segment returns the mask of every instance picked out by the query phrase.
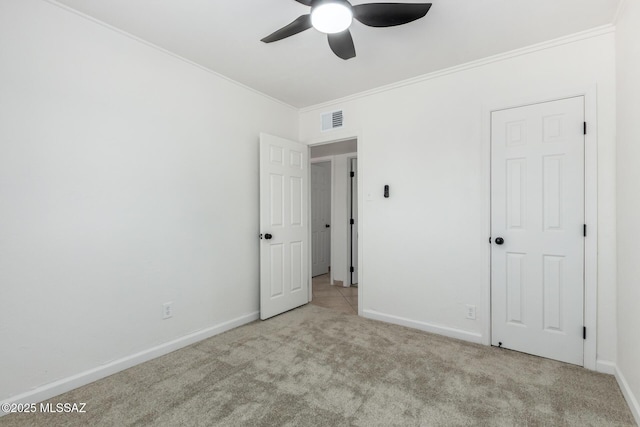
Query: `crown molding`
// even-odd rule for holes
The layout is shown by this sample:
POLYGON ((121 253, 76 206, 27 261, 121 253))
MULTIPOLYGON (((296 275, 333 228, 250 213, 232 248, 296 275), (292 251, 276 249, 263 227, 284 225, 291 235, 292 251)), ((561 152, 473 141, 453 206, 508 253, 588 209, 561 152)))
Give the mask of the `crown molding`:
POLYGON ((60 3, 56 0, 42 0, 48 3, 102 26, 117 33, 204 71, 239 87, 256 94, 278 104, 297 111, 303 113, 362 98, 410 85, 479 67, 539 51, 576 42, 610 33, 615 31, 615 25, 628 0, 621 0, 614 17, 613 23, 521 48, 487 57, 407 79, 344 97, 305 107, 299 108, 232 79, 213 70, 134 35, 104 22, 82 12, 60 3))
POLYGON ((288 108, 298 111, 298 108, 279 99, 273 97, 253 88, 243 84, 200 64, 190 60, 150 42, 116 27, 68 6, 60 3, 55 0, 43 0, 45 2, 92 22, 119 34, 149 47, 213 75, 236 86, 244 89, 288 108))
POLYGON ((621 0, 618 6, 614 15, 612 24, 616 26, 618 22, 620 17, 627 5, 628 1, 626 0, 621 0))
POLYGON ((615 27, 612 23, 606 25, 543 42, 469 62, 422 75, 344 97, 300 109, 300 113, 304 113, 319 109, 324 109, 337 104, 341 104, 366 97, 433 79, 483 66, 539 51, 577 42, 615 32, 615 27))

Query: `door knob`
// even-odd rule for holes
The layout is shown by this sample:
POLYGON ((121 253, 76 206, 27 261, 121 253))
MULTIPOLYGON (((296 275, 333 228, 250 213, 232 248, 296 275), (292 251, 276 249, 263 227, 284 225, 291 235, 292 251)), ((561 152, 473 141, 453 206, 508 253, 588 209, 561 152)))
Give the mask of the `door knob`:
POLYGON ((330 228, 330 225, 328 224, 325 225, 326 228, 330 228))
POLYGON ((499 237, 495 239, 495 243, 498 245, 502 245, 504 243, 504 239, 501 237, 499 237))
POLYGON ((273 235, 272 237, 272 234, 266 233, 264 237, 265 237, 266 240, 268 240, 272 239, 273 235))

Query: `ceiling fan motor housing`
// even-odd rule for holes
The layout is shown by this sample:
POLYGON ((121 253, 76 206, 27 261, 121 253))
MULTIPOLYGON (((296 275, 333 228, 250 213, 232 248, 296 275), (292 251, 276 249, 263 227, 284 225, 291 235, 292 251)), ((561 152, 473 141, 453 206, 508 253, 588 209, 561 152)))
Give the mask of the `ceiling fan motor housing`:
POLYGON ((307 30, 313 27, 327 35, 330 48, 339 58, 347 60, 356 56, 355 46, 349 28, 354 19, 369 27, 390 27, 409 23, 425 16, 431 7, 432 3, 368 3, 352 6, 348 0, 294 0, 301 4, 311 7, 311 13, 300 16, 289 24, 260 40, 265 43, 271 43, 294 35, 307 30))
POLYGON ((318 7, 324 4, 340 4, 352 9, 352 6, 349 1, 345 0, 312 0, 311 3, 311 13, 313 13, 313 10, 318 7))
POLYGON ((319 31, 328 34, 340 33, 346 30, 351 26, 353 19, 353 11, 350 3, 344 0, 318 0, 312 4, 310 16, 312 25, 319 31))

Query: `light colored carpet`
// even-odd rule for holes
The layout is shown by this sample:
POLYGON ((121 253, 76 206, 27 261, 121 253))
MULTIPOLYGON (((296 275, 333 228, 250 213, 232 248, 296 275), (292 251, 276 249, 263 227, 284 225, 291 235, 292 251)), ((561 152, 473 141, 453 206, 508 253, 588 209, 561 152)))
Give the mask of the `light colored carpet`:
POLYGON ((0 418, 0 424, 11 426, 115 426, 138 425, 183 426, 346 426, 460 426, 473 425, 496 426, 631 426, 635 424, 614 378, 562 363, 501 349, 471 344, 394 325, 386 324, 309 305, 266 321, 249 324, 59 396, 49 402, 86 402, 86 414, 14 414, 0 418))

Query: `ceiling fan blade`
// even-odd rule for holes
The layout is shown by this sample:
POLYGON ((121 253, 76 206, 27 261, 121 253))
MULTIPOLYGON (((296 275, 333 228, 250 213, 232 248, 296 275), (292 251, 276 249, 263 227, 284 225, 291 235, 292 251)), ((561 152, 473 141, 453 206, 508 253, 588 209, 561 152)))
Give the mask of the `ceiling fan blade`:
POLYGON ((277 41, 291 36, 299 33, 308 29, 312 27, 310 14, 302 15, 292 22, 284 27, 283 27, 266 37, 261 40, 262 42, 269 43, 277 41))
POLYGON ((354 43, 350 32, 348 29, 340 33, 328 34, 328 39, 330 47, 335 54, 342 59, 347 60, 356 56, 356 53, 354 43))
POLYGON ((425 16, 429 10, 432 4, 428 3, 417 4, 415 3, 371 3, 352 6, 353 14, 355 19, 368 26, 377 27, 387 27, 405 24, 421 18, 425 16))
POLYGON ((311 4, 312 0, 294 0, 302 4, 307 6, 311 6, 311 4))

